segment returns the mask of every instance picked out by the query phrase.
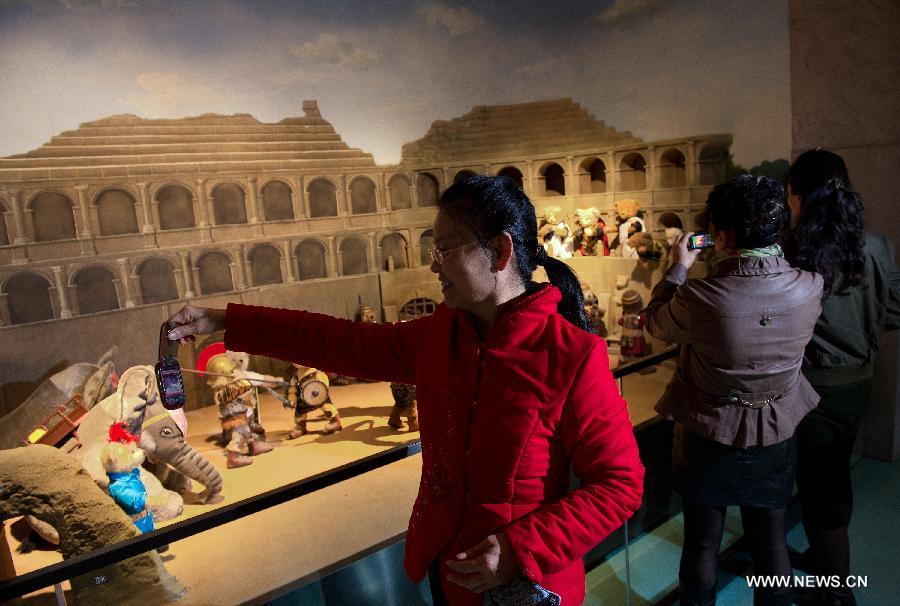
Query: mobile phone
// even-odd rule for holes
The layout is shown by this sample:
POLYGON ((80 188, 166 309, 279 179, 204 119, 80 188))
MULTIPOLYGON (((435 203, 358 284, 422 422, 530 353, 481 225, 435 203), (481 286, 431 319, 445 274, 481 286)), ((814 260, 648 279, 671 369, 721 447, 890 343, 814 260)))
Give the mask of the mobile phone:
POLYGON ((178 342, 168 341, 167 334, 170 328, 168 323, 163 323, 161 327, 159 349, 159 358, 155 366, 155 371, 159 393, 164 407, 169 410, 181 408, 187 403, 186 393, 180 367, 176 357, 178 342))
POLYGON ((706 248, 714 246, 714 241, 711 234, 705 233, 693 234, 689 239, 688 248, 690 250, 694 250, 706 248))

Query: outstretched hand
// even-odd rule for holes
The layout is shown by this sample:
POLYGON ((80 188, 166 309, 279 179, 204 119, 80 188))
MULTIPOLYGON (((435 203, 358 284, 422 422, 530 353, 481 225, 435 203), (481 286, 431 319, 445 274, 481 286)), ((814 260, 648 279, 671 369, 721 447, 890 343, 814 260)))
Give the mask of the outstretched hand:
POLYGON ((200 308, 187 305, 167 321, 172 328, 166 335, 171 342, 177 340, 182 344, 196 340, 194 336, 209 334, 225 328, 225 321, 226 309, 200 308))
POLYGON ((481 593, 506 584, 513 580, 517 575, 516 565, 513 560, 512 549, 507 538, 501 533, 490 535, 481 542, 464 552, 457 554, 454 560, 446 560, 446 566, 458 574, 447 574, 447 580, 477 593, 481 593))

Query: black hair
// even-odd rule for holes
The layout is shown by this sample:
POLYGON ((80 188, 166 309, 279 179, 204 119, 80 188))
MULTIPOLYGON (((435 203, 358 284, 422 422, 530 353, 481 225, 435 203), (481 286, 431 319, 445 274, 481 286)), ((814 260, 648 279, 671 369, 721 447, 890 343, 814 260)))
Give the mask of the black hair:
POLYGON ((518 272, 527 288, 532 281, 532 275, 538 265, 543 265, 551 283, 561 291, 562 299, 558 305, 558 312, 573 325, 588 331, 590 327, 584 309, 582 289, 574 271, 561 261, 547 256, 544 250, 538 243, 536 214, 533 204, 520 187, 509 178, 475 175, 464 179, 452 185, 440 196, 438 207, 449 211, 473 232, 482 247, 488 248, 491 240, 505 231, 511 236, 518 272))
POLYGON ((783 228, 789 216, 785 201, 784 189, 781 184, 769 178, 742 174, 716 186, 708 196, 706 211, 709 220, 717 231, 734 230, 737 248, 760 248, 778 243, 783 228))
POLYGON ((786 244, 786 253, 789 260, 799 268, 819 273, 824 277, 825 293, 839 292, 863 283, 865 270, 863 205, 858 194, 852 189, 845 163, 839 155, 817 148, 803 153, 790 166, 786 177, 792 193, 800 196, 801 204, 795 227, 789 233, 786 244))

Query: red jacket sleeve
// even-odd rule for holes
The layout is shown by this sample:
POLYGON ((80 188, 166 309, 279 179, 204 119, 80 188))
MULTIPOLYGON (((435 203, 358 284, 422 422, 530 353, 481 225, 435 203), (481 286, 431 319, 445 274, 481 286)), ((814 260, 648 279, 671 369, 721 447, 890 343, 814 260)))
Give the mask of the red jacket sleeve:
POLYGON ((583 556, 631 516, 641 505, 644 473, 626 403, 619 394, 610 370, 605 345, 597 341, 576 376, 575 382, 563 409, 560 421, 560 435, 564 449, 580 482, 580 486, 556 502, 549 503, 509 525, 504 531, 526 576, 539 583, 545 574, 557 572, 583 556))
POLYGON ((371 324, 355 322, 304 311, 229 304, 226 315, 225 345, 229 350, 261 355, 314 367, 320 370, 362 378, 411 384, 415 382, 415 366, 422 340, 431 319, 427 317, 403 323, 371 324))

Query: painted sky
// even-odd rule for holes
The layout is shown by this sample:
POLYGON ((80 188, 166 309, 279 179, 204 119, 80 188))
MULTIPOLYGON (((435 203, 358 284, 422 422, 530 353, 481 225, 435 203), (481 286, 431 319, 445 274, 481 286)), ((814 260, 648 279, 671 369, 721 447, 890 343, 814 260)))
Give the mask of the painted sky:
POLYGON ((203 0, 0 0, 0 156, 33 150, 59 132, 113 114, 132 113, 146 118, 190 116, 208 112, 249 113, 266 123, 301 114, 302 99, 317 99, 322 113, 350 145, 374 154, 378 163, 398 162, 402 144, 422 137, 433 120, 458 117, 477 105, 572 97, 605 123, 648 140, 721 132, 733 133, 735 160, 749 166, 766 159, 787 158, 790 150, 789 48, 787 4, 784 0, 609 0, 594 1, 490 0, 458 2, 430 0, 269 1, 203 0))

